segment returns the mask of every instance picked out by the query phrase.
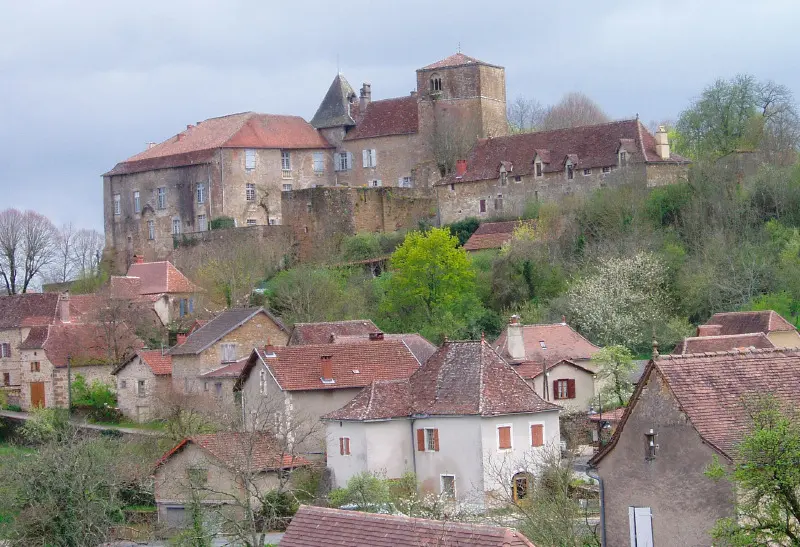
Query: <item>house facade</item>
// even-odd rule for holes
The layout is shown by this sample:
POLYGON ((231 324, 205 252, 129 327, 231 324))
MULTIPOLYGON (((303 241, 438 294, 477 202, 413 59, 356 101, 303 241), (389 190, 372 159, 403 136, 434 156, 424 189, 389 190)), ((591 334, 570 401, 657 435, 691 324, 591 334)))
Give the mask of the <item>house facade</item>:
POLYGON ((608 545, 712 546, 710 531, 718 519, 735 516, 735 493, 730 483, 705 477, 705 471, 715 456, 725 465, 730 465, 736 453, 736 445, 746 433, 751 423, 746 405, 747 400, 769 393, 795 408, 800 400, 800 352, 790 349, 746 349, 705 353, 662 356, 650 361, 611 440, 590 462, 603 480, 602 513, 608 545))
POLYGON ((160 350, 141 350, 110 373, 115 377, 118 406, 119 410, 127 417, 138 422, 144 422, 159 417, 163 397, 166 397, 171 387, 172 360, 171 356, 160 350))
POLYGON ((625 184, 643 184, 649 187, 673 183, 687 179, 689 161, 671 152, 665 128, 661 126, 655 137, 636 119, 596 125, 480 139, 465 158, 459 161, 455 172, 436 183, 441 223, 449 223, 469 217, 487 218, 507 216, 521 217, 527 203, 555 200, 571 194, 586 193, 601 187, 625 184))
POLYGON ((561 408, 545 401, 484 341, 446 342, 422 367, 406 380, 376 381, 367 386, 347 405, 324 416, 327 429, 327 460, 336 486, 344 486, 353 475, 364 472, 384 474, 389 478, 397 478, 410 471, 415 473, 423 491, 435 493, 454 503, 475 507, 484 507, 498 501, 504 491, 515 490, 520 498, 528 494, 528 474, 536 464, 537 454, 560 444, 558 413, 561 408))

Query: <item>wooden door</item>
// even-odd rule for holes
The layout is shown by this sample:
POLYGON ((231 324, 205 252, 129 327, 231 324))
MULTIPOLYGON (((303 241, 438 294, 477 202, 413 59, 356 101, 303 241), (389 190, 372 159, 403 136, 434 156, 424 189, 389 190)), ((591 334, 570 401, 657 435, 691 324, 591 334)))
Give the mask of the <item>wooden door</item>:
POLYGON ((30 382, 31 407, 45 407, 45 395, 44 382, 30 382))

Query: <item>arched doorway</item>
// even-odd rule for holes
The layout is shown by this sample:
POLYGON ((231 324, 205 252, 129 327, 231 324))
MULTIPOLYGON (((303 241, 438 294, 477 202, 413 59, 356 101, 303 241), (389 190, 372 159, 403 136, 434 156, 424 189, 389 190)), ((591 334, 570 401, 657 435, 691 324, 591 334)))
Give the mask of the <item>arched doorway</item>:
POLYGON ((532 478, 529 473, 521 472, 514 475, 512 479, 512 495, 515 502, 523 500, 528 497, 532 483, 532 478))

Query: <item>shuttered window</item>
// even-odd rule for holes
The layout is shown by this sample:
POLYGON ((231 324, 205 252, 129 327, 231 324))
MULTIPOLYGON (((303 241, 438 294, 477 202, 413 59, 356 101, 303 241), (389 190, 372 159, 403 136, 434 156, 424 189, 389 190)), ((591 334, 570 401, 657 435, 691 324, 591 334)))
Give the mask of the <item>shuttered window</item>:
POLYGON ((530 428, 531 434, 531 447, 540 447, 544 445, 544 424, 531 424, 530 428))
POLYGON ((508 450, 512 449, 512 427, 509 425, 506 425, 497 427, 498 435, 498 450, 508 450))
POLYGON ((350 448, 350 437, 339 437, 340 451, 340 455, 351 455, 350 448))
POLYGON ((10 357, 11 355, 11 347, 9 343, 0 343, 0 358, 10 357))
POLYGON ((251 170, 255 169, 256 163, 256 154, 254 149, 245 149, 245 170, 251 170))
POLYGON ((652 518, 652 513, 650 507, 629 507, 629 519, 630 541, 631 547, 653 547, 652 518))
POLYGON ((420 451, 439 452, 439 436, 437 428, 426 428, 422 429, 417 429, 417 450, 420 451))
POLYGON ((555 400, 568 399, 574 399, 576 396, 575 379, 559 379, 553 381, 553 395, 555 400))

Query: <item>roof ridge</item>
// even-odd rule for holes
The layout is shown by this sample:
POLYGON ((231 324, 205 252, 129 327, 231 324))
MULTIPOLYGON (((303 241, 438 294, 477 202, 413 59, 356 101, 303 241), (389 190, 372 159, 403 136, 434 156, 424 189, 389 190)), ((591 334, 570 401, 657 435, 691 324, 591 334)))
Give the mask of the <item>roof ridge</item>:
POLYGON ((641 149, 645 162, 648 162, 649 160, 644 144, 643 140, 642 129, 642 125, 637 115, 636 121, 637 125, 637 131, 639 139, 639 145, 641 149))
POLYGON ((800 348, 785 348, 781 347, 765 348, 736 348, 729 350, 700 352, 696 353, 659 355, 656 360, 675 360, 687 358, 696 358, 702 356, 712 357, 713 356, 726 356, 724 355, 734 356, 750 354, 773 354, 778 353, 785 354, 800 353, 800 348))

